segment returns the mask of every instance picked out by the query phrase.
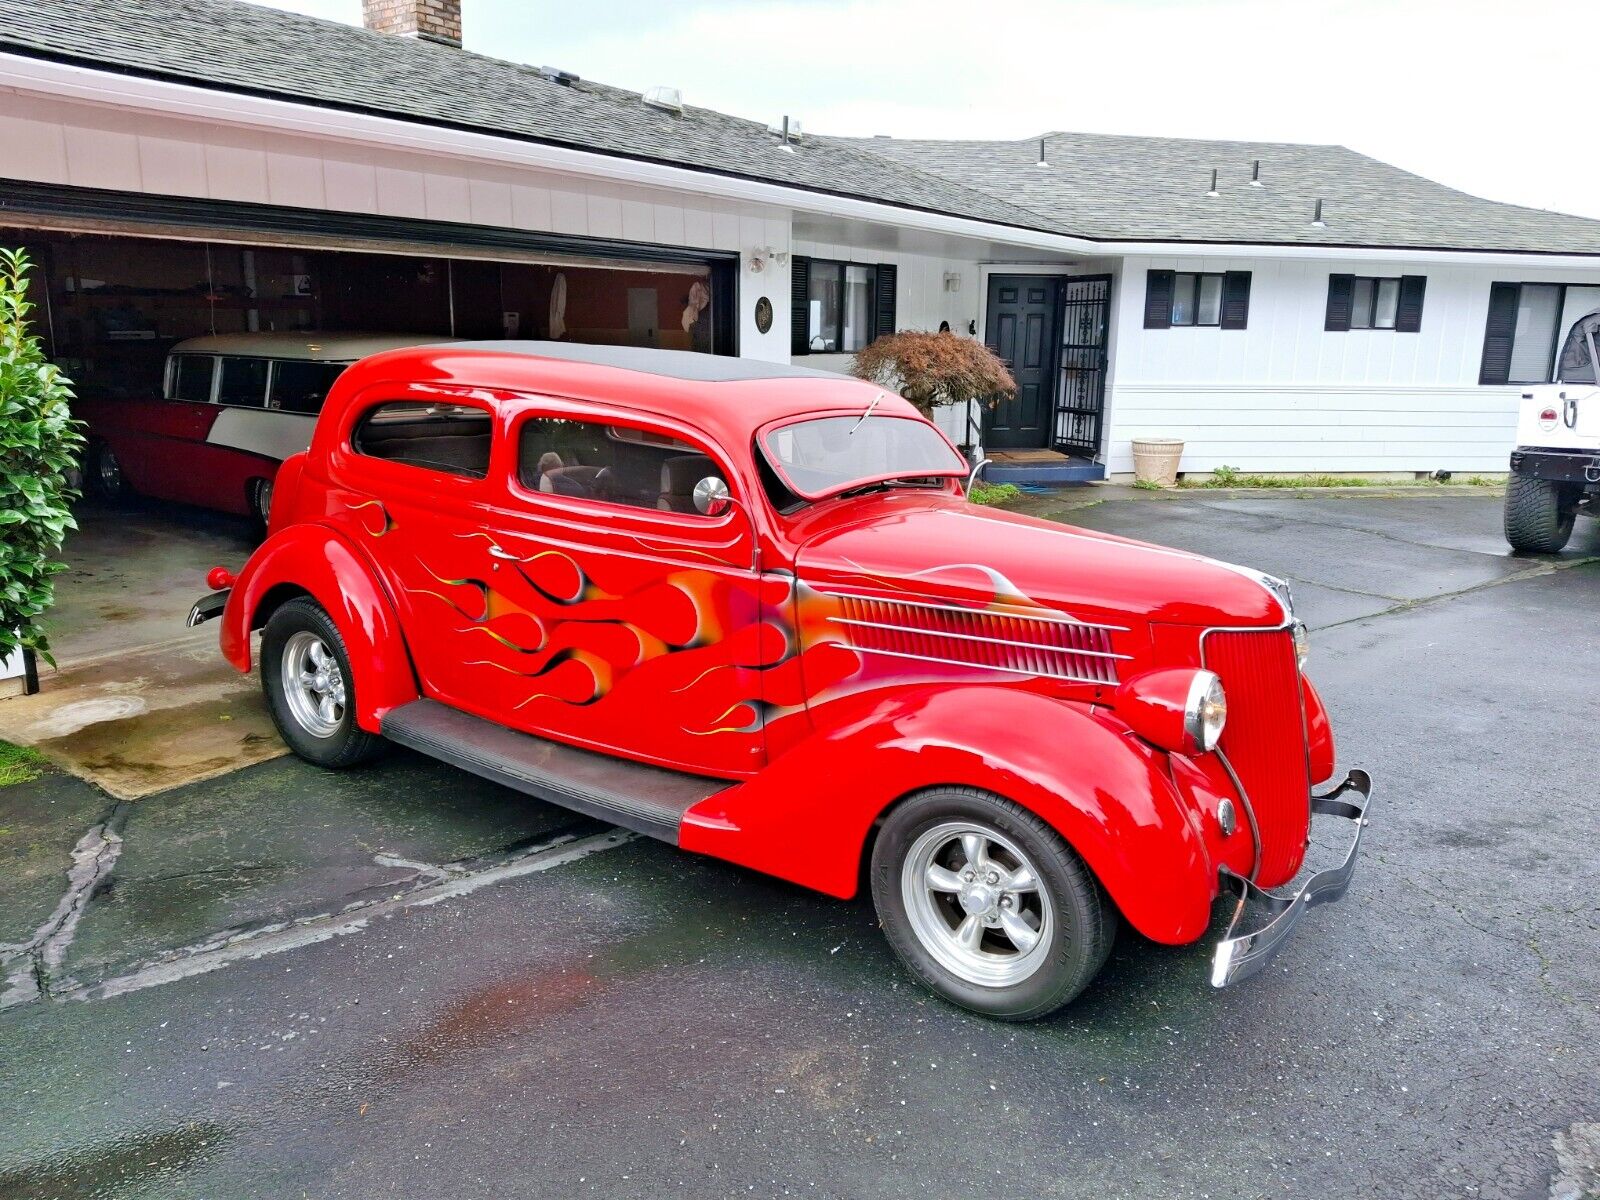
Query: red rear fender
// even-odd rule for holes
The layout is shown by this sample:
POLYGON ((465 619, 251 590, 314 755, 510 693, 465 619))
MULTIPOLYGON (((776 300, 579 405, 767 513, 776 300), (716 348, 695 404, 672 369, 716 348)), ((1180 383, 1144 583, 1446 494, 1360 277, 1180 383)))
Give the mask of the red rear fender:
POLYGON ((329 613, 345 641, 354 680, 357 720, 361 727, 376 733, 383 714, 420 696, 393 604, 367 560, 344 537, 320 525, 296 524, 272 535, 254 552, 232 588, 220 622, 219 640, 224 657, 243 673, 251 669, 250 631, 264 625, 272 610, 297 594, 307 594, 329 613))
POLYGON ((1188 816, 1159 755, 1112 720, 1092 715, 1087 707, 1003 687, 940 687, 878 691, 818 709, 828 726, 780 756, 755 779, 698 804, 687 813, 679 834, 682 847, 714 855, 841 897, 856 892, 863 848, 875 821, 896 800, 929 787, 959 784, 998 793, 1041 815, 1076 849, 1137 931, 1157 941, 1180 944, 1199 937, 1208 924, 1216 881, 1201 838, 1188 816))

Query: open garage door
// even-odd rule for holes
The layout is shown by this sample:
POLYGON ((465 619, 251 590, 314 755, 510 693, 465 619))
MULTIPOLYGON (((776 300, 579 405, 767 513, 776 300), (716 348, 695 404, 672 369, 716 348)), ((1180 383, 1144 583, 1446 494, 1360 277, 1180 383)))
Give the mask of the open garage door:
POLYGON ((92 441, 85 474, 91 496, 82 504, 52 622, 58 655, 65 664, 163 640, 177 632, 207 567, 242 560, 255 534, 252 522, 269 504, 277 464, 308 438, 314 413, 341 366, 331 348, 346 345, 357 356, 408 340, 521 338, 648 346, 720 354, 736 354, 734 308, 736 256, 689 248, 613 243, 472 226, 8 183, 0 194, 0 245, 25 247, 34 261, 35 318, 49 354, 74 380, 92 441), (142 426, 137 444, 114 435, 112 423, 142 426))

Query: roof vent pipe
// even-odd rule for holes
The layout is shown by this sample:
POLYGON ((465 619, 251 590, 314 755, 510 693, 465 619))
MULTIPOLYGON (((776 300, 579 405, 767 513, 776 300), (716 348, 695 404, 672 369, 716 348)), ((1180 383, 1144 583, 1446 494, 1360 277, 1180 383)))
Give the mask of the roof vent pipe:
POLYGON ((643 103, 647 106, 681 115, 684 109, 681 91, 676 87, 656 86, 645 91, 642 97, 643 103))
POLYGON ((1038 159, 1036 163, 1037 167, 1043 168, 1049 165, 1046 158, 1046 139, 1041 137, 1039 144, 1038 159))
POLYGON ((1249 186, 1258 187, 1262 186, 1260 178, 1261 160, 1255 159, 1253 165, 1252 175, 1249 186))
POLYGON ((768 127, 769 132, 776 134, 780 137, 779 149, 793 153, 793 144, 803 140, 802 124, 797 120, 785 115, 779 125, 773 125, 768 127))
POLYGON ((1206 194, 1209 197, 1216 197, 1219 195, 1218 186, 1218 170, 1214 167, 1211 174, 1211 183, 1210 188, 1206 194))
POLYGON ((1313 218, 1311 225, 1316 228, 1326 228, 1326 223, 1323 218, 1323 201, 1321 197, 1316 200, 1313 218))

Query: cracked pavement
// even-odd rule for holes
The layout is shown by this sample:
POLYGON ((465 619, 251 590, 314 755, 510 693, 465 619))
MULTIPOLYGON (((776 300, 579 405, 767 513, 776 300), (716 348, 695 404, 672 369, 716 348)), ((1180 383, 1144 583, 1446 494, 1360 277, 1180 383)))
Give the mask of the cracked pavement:
POLYGON ((1108 490, 1090 507, 1030 496, 1027 506, 1087 526, 1197 549, 1290 577, 1314 633, 1311 670, 1331 705, 1343 765, 1372 771, 1378 807, 1349 896, 1313 913, 1268 972, 1224 993, 1206 987, 1206 947, 1158 948, 1124 932, 1101 979, 1065 1014, 1032 1026, 997 1025, 941 1005, 904 978, 877 932, 869 903, 835 901, 582 821, 402 753, 367 771, 332 777, 286 759, 121 805, 62 775, 0 792, 0 973, 15 999, 0 1017, 0 1197, 899 1195, 1267 1197, 1320 1194, 1581 1199, 1600 1195, 1600 800, 1592 769, 1600 530, 1583 520, 1568 552, 1555 560, 1510 557, 1499 537, 1497 495, 1144 497, 1108 490))

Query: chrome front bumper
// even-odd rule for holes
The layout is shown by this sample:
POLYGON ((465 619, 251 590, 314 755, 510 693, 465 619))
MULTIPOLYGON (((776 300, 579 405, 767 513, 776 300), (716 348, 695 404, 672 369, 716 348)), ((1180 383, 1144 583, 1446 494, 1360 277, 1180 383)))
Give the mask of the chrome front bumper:
POLYGON ((1214 987, 1223 987, 1259 972, 1292 935, 1307 909, 1341 899, 1350 884, 1363 832, 1369 822, 1372 783, 1366 771, 1352 770, 1343 782, 1326 795, 1310 797, 1312 816, 1326 815, 1354 822, 1355 834, 1348 853, 1341 865, 1313 874, 1294 894, 1286 896, 1267 891, 1224 867, 1221 872, 1221 884, 1239 898, 1225 938, 1216 946, 1210 979, 1214 987), (1271 912, 1271 919, 1254 932, 1237 934, 1248 910, 1271 912))

